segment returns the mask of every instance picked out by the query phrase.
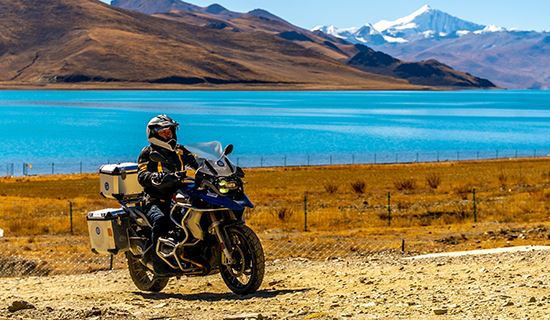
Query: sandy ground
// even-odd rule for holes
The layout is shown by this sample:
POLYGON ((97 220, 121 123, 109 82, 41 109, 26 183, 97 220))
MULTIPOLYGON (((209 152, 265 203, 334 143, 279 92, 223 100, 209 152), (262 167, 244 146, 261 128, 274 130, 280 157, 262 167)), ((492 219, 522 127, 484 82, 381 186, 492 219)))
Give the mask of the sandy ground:
POLYGON ((273 319, 528 319, 550 319, 550 250, 487 254, 476 256, 436 257, 408 260, 397 254, 380 254, 342 259, 336 258, 326 261, 311 261, 304 259, 276 260, 268 264, 264 284, 258 293, 242 297, 230 293, 218 275, 202 278, 191 278, 171 281, 162 294, 140 293, 133 285, 125 270, 120 270, 81 275, 0 279, 0 319, 245 319, 242 314, 251 314, 250 319, 266 318, 273 319), (20 299, 32 304, 35 308, 13 312, 8 311, 8 307, 20 299))

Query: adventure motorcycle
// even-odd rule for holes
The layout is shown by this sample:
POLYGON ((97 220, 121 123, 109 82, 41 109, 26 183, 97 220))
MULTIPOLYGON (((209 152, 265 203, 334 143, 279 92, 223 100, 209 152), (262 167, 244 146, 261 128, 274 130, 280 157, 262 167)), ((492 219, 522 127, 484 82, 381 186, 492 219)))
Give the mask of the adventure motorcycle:
MULTIPOLYGON (((181 185, 173 197, 170 217, 174 227, 164 236, 160 237, 155 249, 160 258, 175 271, 175 277, 186 276, 203 276, 219 273, 229 289, 238 294, 246 294, 254 292, 260 287, 264 276, 264 252, 258 237, 244 222, 244 210, 254 206, 244 192, 243 183, 244 172, 226 157, 232 152, 233 146, 229 145, 223 150, 219 141, 184 146, 195 155, 199 165, 194 178, 185 177, 185 173, 173 173, 182 178, 181 185)), ((137 177, 137 165, 125 164, 103 166, 100 171, 102 194, 107 197, 117 199, 123 209, 106 209, 88 213, 88 225, 93 251, 115 254, 125 251, 130 275, 135 284, 140 290, 159 292, 167 285, 169 278, 157 276, 141 262, 142 255, 151 238, 151 225, 144 212, 142 194, 137 193, 141 188, 136 185, 137 177)), ((164 157, 159 153, 153 152, 150 159, 156 162, 165 162, 164 157)))

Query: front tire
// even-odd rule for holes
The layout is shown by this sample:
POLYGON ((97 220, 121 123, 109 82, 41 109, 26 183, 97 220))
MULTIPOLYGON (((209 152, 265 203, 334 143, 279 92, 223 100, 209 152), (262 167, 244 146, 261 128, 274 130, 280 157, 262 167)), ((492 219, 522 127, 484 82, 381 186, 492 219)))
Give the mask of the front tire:
POLYGON ((138 289, 144 291, 155 292, 159 292, 163 290, 167 285, 169 281, 169 278, 160 278, 155 275, 147 268, 140 262, 140 259, 134 256, 129 252, 126 252, 126 257, 127 257, 129 273, 132 280, 138 289))
POLYGON ((230 290, 237 294, 244 295, 257 291, 263 280, 265 269, 265 261, 263 249, 259 239, 255 233, 248 227, 244 225, 228 227, 226 231, 232 248, 234 264, 230 266, 221 265, 220 269, 221 275, 223 280, 230 290))

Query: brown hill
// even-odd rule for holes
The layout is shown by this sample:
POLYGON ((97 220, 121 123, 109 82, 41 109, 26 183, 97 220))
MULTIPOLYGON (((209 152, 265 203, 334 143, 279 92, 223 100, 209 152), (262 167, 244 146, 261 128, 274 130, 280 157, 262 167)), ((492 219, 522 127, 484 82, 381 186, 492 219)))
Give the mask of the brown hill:
POLYGON ((329 36, 323 33, 309 31, 293 25, 283 19, 264 10, 260 9, 253 10, 247 13, 237 13, 215 4, 205 8, 195 6, 191 9, 183 8, 194 5, 178 0, 114 0, 112 4, 119 7, 144 13, 143 7, 156 5, 156 16, 208 28, 229 29, 234 31, 259 32, 265 32, 293 42, 306 48, 340 61, 356 68, 372 73, 406 79, 409 83, 432 86, 481 87, 495 87, 491 82, 454 69, 446 65, 433 60, 417 62, 405 62, 362 45, 355 46, 341 39, 329 36), (391 60, 389 64, 379 64, 379 59, 391 60), (220 7, 216 12, 209 9, 213 7, 220 7))
POLYGON ((343 62, 349 54, 342 48, 321 42, 320 37, 308 41, 291 32, 303 33, 304 38, 312 35, 291 29, 289 33, 279 34, 279 25, 290 25, 283 20, 274 25, 265 15, 229 15, 218 7, 211 8, 210 12, 200 10, 196 12, 197 20, 193 23, 176 16, 185 10, 174 13, 171 19, 156 17, 114 8, 95 0, 52 0, 46 1, 0 0, 0 71, 0 80, 3 84, 78 83, 101 82, 132 84, 154 83, 163 84, 227 84, 295 87, 302 88, 334 88, 399 89, 414 88, 407 80, 363 71, 343 62), (253 19, 278 27, 268 32, 254 30, 253 19), (209 26, 197 25, 200 19, 214 23, 209 26))

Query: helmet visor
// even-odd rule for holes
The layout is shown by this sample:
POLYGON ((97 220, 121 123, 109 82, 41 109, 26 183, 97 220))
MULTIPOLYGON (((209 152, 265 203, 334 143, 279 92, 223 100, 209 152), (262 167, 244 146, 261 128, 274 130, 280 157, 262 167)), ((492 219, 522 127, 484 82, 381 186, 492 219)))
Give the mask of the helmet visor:
POLYGON ((156 135, 166 141, 170 139, 174 138, 174 133, 173 128, 169 127, 162 127, 158 128, 155 128, 155 131, 156 135))

